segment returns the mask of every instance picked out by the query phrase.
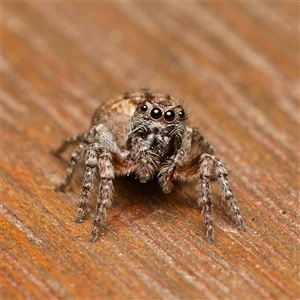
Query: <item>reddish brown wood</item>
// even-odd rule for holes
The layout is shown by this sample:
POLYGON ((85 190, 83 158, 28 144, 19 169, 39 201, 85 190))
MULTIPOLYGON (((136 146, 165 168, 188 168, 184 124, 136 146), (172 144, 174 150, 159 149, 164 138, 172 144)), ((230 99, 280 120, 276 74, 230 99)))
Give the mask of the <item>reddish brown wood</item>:
POLYGON ((1 174, 1 299, 206 299, 299 299, 299 156, 299 3, 293 2, 185 2, 160 3, 116 2, 2 2, 2 51, 1 174), (90 220, 78 225, 74 221, 79 187, 73 182, 73 191, 55 194, 54 187, 63 177, 67 163, 50 154, 65 138, 88 128, 94 108, 119 93, 133 90, 140 87, 149 87, 181 97, 191 114, 191 122, 200 128, 230 169, 230 176, 248 231, 239 232, 218 205, 221 194, 217 185, 212 183, 216 201, 213 215, 217 244, 209 245, 204 239, 205 226, 203 218, 196 207, 197 192, 194 184, 177 184, 174 191, 167 196, 160 191, 156 182, 141 184, 132 179, 116 179, 114 203, 107 213, 107 225, 97 243, 89 244, 88 237, 91 227, 90 220))

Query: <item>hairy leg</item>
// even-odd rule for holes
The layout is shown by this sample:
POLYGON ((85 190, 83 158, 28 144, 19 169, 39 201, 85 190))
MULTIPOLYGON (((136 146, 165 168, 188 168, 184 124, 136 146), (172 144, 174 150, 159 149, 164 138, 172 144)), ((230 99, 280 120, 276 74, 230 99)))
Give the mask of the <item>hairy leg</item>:
POLYGON ((82 186, 81 195, 79 200, 79 204, 77 214, 75 220, 75 222, 79 223, 82 222, 85 212, 90 195, 92 189, 94 184, 96 171, 98 167, 98 163, 97 152, 94 145, 93 144, 88 147, 86 156, 85 167, 86 165, 82 186))
MULTIPOLYGON (((227 201, 228 207, 233 216, 235 222, 238 228, 243 231, 246 231, 246 229, 236 201, 232 192, 229 181, 227 177, 227 172, 223 165, 218 158, 213 155, 207 154, 203 154, 200 156, 196 156, 192 158, 184 164, 178 164, 173 174, 173 178, 183 181, 187 181, 198 180, 198 188, 199 192, 198 205, 202 208, 202 212, 204 216, 207 229, 206 234, 206 238, 209 243, 214 243, 214 237, 212 225, 212 202, 210 182, 212 174, 216 174, 220 186, 222 190, 222 197, 223 201, 227 201)), ((166 175, 161 178, 168 178, 168 175, 166 175)), ((167 168, 165 174, 169 173, 167 168)))
POLYGON ((82 156, 82 154, 86 147, 86 145, 82 143, 78 147, 73 153, 70 159, 68 167, 66 171, 66 174, 60 185, 58 185, 55 189, 55 191, 64 191, 64 190, 69 184, 72 178, 74 171, 76 165, 81 158, 82 156))
POLYGON ((59 155, 66 150, 70 145, 75 144, 81 141, 83 141, 85 133, 83 133, 76 136, 73 136, 68 138, 63 142, 59 148, 53 151, 53 154, 57 156, 61 156, 59 155))
POLYGON ((209 183, 209 179, 212 173, 215 172, 220 186, 222 190, 222 197, 223 201, 227 201, 228 206, 232 214, 237 227, 243 231, 247 231, 245 226, 236 201, 232 191, 230 185, 229 181, 227 177, 227 171, 223 165, 217 157, 207 154, 201 155, 201 164, 199 170, 200 182, 207 182, 200 187, 202 189, 200 194, 205 196, 199 198, 199 204, 204 204, 203 213, 205 217, 205 221, 207 224, 207 238, 208 242, 213 242, 213 234, 211 226, 211 208, 210 210, 211 202, 211 195, 209 183))
POLYGON ((186 156, 185 152, 183 150, 179 150, 175 157, 169 160, 167 164, 164 165, 161 169, 158 176, 159 176, 159 183, 164 193, 169 193, 171 192, 173 188, 173 184, 172 184, 177 167, 178 163, 182 163, 184 160, 186 156))
POLYGON ((202 212, 204 216, 207 230, 206 233, 206 239, 211 245, 214 241, 214 237, 212 225, 212 212, 211 205, 212 207, 211 199, 210 176, 213 166, 213 162, 209 159, 204 158, 200 165, 199 172, 200 178, 199 182, 198 187, 200 194, 198 199, 198 203, 199 207, 202 207, 202 212))
POLYGON ((193 128, 192 131, 192 142, 197 144, 201 150, 201 153, 206 153, 212 155, 214 154, 214 150, 212 146, 208 143, 200 133, 198 129, 197 128, 193 128))
POLYGON ((108 152, 104 152, 99 155, 100 182, 97 199, 97 203, 93 219, 93 227, 89 241, 94 242, 97 238, 98 232, 98 228, 101 222, 105 219, 106 209, 108 207, 111 205, 113 189, 114 170, 111 161, 111 156, 108 152))
POLYGON ((114 140, 110 133, 107 129, 103 124, 98 124, 90 129, 90 131, 81 134, 74 137, 68 138, 55 152, 56 155, 58 155, 66 149, 70 145, 79 141, 81 141, 81 143, 78 147, 73 153, 70 160, 65 176, 60 185, 56 187, 55 191, 63 191, 70 182, 72 178, 76 164, 82 158, 82 154, 89 145, 93 145, 98 148, 106 148, 110 150, 114 144, 114 140))
POLYGON ((227 202, 228 207, 230 210, 232 214, 237 227, 242 231, 246 231, 246 228, 238 206, 232 191, 230 185, 227 175, 227 171, 222 164, 219 159, 213 156, 211 158, 213 159, 215 167, 215 172, 220 186, 222 190, 222 200, 227 202))

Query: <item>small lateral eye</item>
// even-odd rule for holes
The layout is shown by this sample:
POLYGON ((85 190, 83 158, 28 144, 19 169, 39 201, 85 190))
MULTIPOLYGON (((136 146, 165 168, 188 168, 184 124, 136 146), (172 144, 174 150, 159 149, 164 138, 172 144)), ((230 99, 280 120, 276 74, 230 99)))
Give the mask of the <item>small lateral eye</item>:
POLYGON ((151 111, 150 115, 153 119, 157 119, 161 118, 162 114, 162 111, 158 108, 153 108, 151 111))
POLYGON ((148 110, 148 106, 144 104, 145 105, 142 105, 140 109, 141 109, 142 112, 146 112, 148 110))
POLYGON ((185 115, 184 111, 180 111, 179 110, 178 115, 182 120, 185 116, 185 115))
POLYGON ((167 110, 164 114, 164 119, 169 122, 173 121, 175 119, 175 115, 174 111, 170 110, 167 110))

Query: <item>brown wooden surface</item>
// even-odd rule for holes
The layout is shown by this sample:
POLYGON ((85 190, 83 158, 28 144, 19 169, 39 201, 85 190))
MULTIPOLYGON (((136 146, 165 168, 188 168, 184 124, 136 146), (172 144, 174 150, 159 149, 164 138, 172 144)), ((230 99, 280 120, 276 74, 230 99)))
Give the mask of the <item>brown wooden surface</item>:
MULTIPOLYGON (((299 202, 299 2, 282 2, 138 3, 2 2, 2 83, 1 232, 1 295, 2 299, 253 299, 299 299, 299 202), (144 185, 129 179, 116 179, 115 184, 114 204, 107 212, 107 226, 100 240, 93 244, 87 243, 91 225, 89 220, 79 225, 74 223, 78 187, 66 193, 54 193, 54 187, 63 178, 67 162, 54 157, 51 152, 67 137, 87 129, 95 107, 117 94, 133 90, 139 87, 149 87, 173 94, 183 99, 191 114, 191 122, 200 128, 230 169, 230 178, 248 229, 246 233, 238 231, 216 203, 213 212, 216 244, 210 246, 204 239, 205 226, 203 218, 196 207, 197 192, 194 184, 177 184, 171 195, 162 194, 155 182, 144 185)), ((217 203, 222 193, 214 182, 213 190, 217 203)))

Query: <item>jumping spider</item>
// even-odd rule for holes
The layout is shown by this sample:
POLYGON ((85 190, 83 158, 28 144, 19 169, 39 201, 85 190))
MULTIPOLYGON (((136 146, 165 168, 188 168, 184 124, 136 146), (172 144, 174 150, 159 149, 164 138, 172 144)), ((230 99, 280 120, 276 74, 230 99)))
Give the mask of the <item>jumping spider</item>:
POLYGON ((83 220, 92 188, 97 176, 100 181, 96 207, 93 220, 93 227, 89 241, 94 242, 97 237, 99 224, 105 219, 106 208, 112 203, 113 183, 114 177, 134 174, 139 181, 144 183, 156 176, 164 193, 170 193, 173 187, 172 180, 189 181, 197 181, 197 187, 199 191, 198 204, 202 209, 207 228, 206 238, 209 243, 214 243, 212 223, 211 195, 210 180, 216 177, 222 190, 222 198, 226 203, 239 230, 247 231, 229 183, 226 170, 221 162, 214 154, 213 148, 203 137, 196 128, 187 125, 187 117, 183 108, 174 97, 167 94, 155 93, 148 89, 142 90, 120 96, 104 104, 95 111, 89 130, 76 136, 70 137, 54 152, 58 156, 70 145, 80 143, 72 155, 64 178, 55 191, 63 191, 70 182, 76 165, 84 156, 85 160, 85 170, 77 215, 75 221, 80 224, 83 220), (200 148, 200 154, 194 155, 192 149, 196 145, 200 148))

